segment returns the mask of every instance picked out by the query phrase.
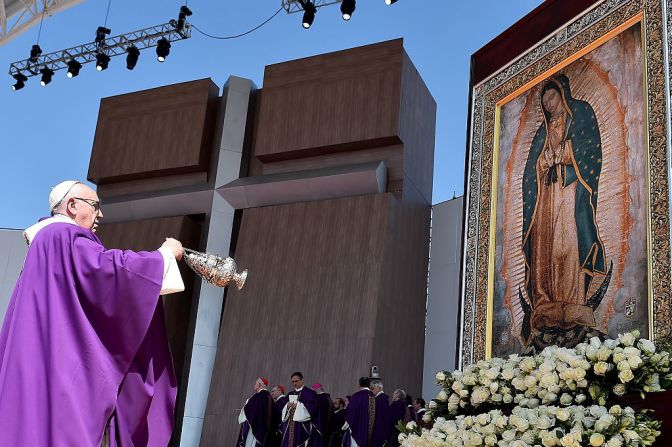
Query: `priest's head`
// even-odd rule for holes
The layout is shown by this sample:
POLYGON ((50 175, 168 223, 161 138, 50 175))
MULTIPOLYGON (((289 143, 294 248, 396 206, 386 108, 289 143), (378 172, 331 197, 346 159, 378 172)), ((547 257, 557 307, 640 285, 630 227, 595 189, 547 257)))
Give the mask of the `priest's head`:
POLYGON ((371 380, 370 388, 373 393, 377 394, 383 391, 383 382, 378 379, 374 379, 376 380, 371 380))
POLYGON ((271 395, 275 401, 276 400, 281 396, 284 395, 284 386, 280 385, 275 385, 271 390, 271 395))
POLYGON ((262 389, 266 389, 266 386, 267 388, 269 382, 268 379, 261 377, 256 380, 254 387, 255 392, 261 391, 262 389))
POLYGON ((298 390, 304 386, 304 378, 302 373, 300 372, 295 372, 289 377, 291 378, 291 382, 293 387, 298 390))
POLYGON ((405 400, 406 398, 406 393, 404 390, 400 389, 396 389, 393 393, 393 400, 405 400))
POLYGON ((55 186, 52 190, 49 196, 49 203, 52 215, 62 215, 71 218, 78 226, 89 229, 95 232, 98 226, 100 220, 103 216, 100 206, 100 201, 96 192, 91 188, 81 182, 71 180, 62 182, 55 186))

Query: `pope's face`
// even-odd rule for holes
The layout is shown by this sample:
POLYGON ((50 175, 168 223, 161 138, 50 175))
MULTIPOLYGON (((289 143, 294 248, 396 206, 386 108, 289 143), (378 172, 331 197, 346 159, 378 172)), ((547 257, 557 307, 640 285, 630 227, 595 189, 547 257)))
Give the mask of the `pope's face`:
POLYGON ((95 232, 96 231, 100 220, 103 216, 100 206, 100 202, 98 196, 94 190, 85 185, 76 185, 72 195, 67 204, 68 213, 79 226, 90 229, 95 232))
POLYGON ((562 98, 559 92, 554 89, 550 89, 545 92, 542 98, 543 107, 547 111, 553 116, 557 115, 562 111, 563 107, 562 102, 562 98))

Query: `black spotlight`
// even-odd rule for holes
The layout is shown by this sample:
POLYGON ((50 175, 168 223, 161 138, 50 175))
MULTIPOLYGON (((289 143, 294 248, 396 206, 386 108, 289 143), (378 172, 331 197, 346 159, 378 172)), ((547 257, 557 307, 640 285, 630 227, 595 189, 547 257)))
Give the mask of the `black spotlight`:
POLYGON ((397 2, 397 0, 385 0, 385 4, 387 5, 391 5, 397 2))
POLYGON ((103 45, 105 41, 106 35, 110 35, 111 31, 110 29, 102 26, 99 26, 96 31, 96 36, 95 41, 98 46, 99 46, 103 45))
POLYGON ((13 75, 13 79, 14 78, 16 82, 11 88, 15 91, 22 89, 25 85, 25 83, 28 79, 26 76, 21 73, 18 73, 13 75))
POLYGON ((140 51, 136 46, 132 45, 127 48, 127 58, 126 56, 127 69, 132 70, 134 69, 138 61, 140 53, 140 51))
POLYGON ((30 60, 31 64, 36 62, 38 57, 42 54, 42 51, 39 45, 35 44, 36 45, 32 45, 30 53, 30 60))
POLYGON ((342 14, 343 19, 347 21, 350 20, 350 19, 356 8, 356 0, 343 0, 340 7, 342 14))
POLYGON ((180 31, 184 28, 186 21, 186 17, 191 16, 192 12, 186 5, 182 5, 184 6, 181 6, 178 18, 177 24, 175 25, 176 29, 180 31))
POLYGON ((100 52, 96 54, 96 70, 98 71, 102 71, 108 68, 109 60, 110 62, 110 57, 104 53, 100 52))
POLYGON ((156 53, 157 55, 157 60, 160 62, 164 62, 167 56, 169 55, 171 46, 170 42, 165 38, 161 38, 157 43, 156 53))
POLYGON ((67 64, 68 68, 68 70, 66 74, 67 77, 72 78, 78 76, 81 68, 82 68, 82 64, 76 60, 75 59, 71 59, 67 64))
POLYGON ((315 15, 317 11, 315 4, 310 1, 301 2, 304 10, 302 22, 303 29, 309 29, 312 25, 315 18, 315 15))
POLYGON ((45 67, 39 72, 42 74, 40 84, 43 86, 45 86, 51 82, 54 74, 53 70, 47 67, 45 67))

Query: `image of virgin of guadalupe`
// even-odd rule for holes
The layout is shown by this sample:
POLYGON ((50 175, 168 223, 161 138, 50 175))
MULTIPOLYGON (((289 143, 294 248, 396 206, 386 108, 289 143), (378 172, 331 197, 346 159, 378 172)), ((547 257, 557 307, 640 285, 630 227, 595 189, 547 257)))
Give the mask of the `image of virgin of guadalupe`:
POLYGON ((529 350, 538 351, 549 345, 573 347, 596 329, 594 312, 604 296, 611 278, 611 267, 606 271, 606 256, 596 222, 599 182, 602 163, 602 154, 600 130, 594 110, 588 102, 572 98, 568 76, 556 75, 543 86, 540 97, 543 120, 533 138, 525 167, 522 190, 523 206, 522 248, 525 260, 525 282, 526 300, 519 287, 519 299, 524 313, 521 331, 522 337, 529 350), (587 295, 597 274, 602 274, 603 280, 591 297, 587 295))

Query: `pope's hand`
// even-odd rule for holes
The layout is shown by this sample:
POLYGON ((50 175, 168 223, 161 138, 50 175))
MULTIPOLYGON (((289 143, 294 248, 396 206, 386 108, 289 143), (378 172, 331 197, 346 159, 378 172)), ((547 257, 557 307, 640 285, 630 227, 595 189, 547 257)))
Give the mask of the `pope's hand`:
POLYGON ((173 253, 177 261, 181 260, 184 252, 181 242, 173 238, 166 238, 166 239, 162 246, 170 249, 173 253))

